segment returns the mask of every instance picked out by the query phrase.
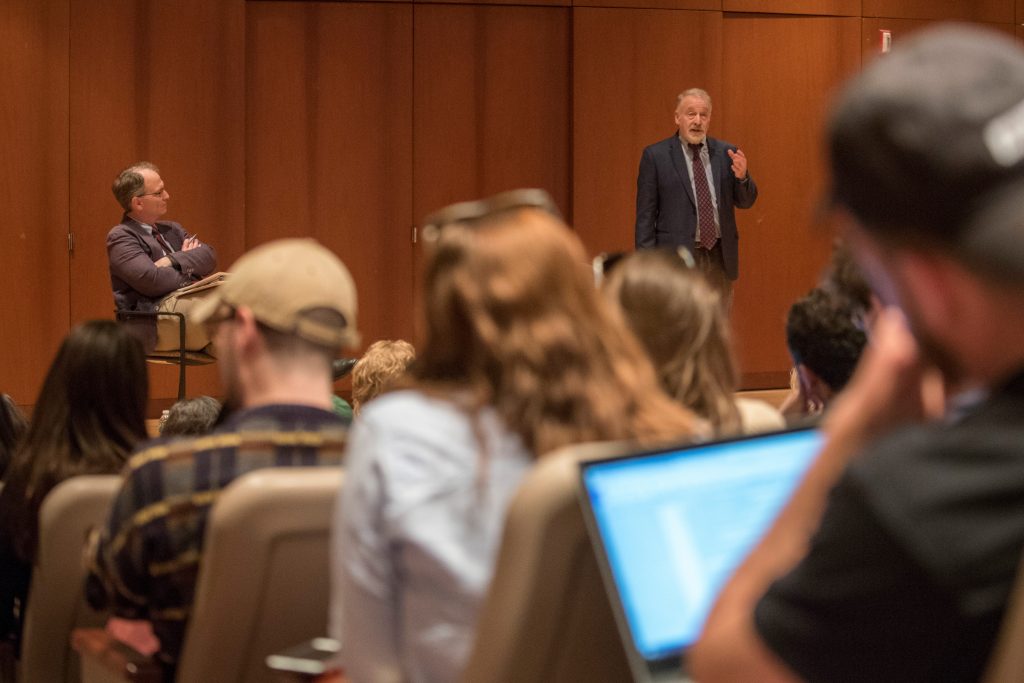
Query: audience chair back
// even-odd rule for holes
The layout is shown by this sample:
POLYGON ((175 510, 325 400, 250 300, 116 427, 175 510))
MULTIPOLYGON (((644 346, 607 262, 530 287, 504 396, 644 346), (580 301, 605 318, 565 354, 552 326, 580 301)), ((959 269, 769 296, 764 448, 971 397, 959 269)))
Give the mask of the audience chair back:
POLYGON ((84 475, 71 478, 58 485, 46 496, 40 509, 38 558, 33 571, 24 631, 21 664, 21 680, 28 683, 41 682, 80 681, 78 658, 70 646, 70 636, 73 628, 94 626, 103 624, 107 615, 93 611, 85 602, 83 589, 85 574, 82 558, 87 531, 92 527, 102 525, 106 520, 113 500, 121 484, 121 477, 116 475, 84 475))
POLYGON ((228 487, 213 507, 205 541, 205 551, 197 587, 196 599, 177 672, 177 681, 210 681, 245 683, 277 680, 265 664, 266 656, 327 633, 327 598, 329 594, 329 565, 328 548, 332 514, 343 476, 340 468, 270 468, 246 474, 228 487))
POLYGON ((1024 570, 1024 561, 1022 561, 998 637, 984 679, 984 683, 1024 683, 1024 570))
POLYGON ((523 683, 546 681, 569 683, 576 681, 630 680, 628 662, 587 533, 577 493, 579 461, 623 453, 623 444, 592 444, 561 449, 540 459, 519 488, 509 508, 492 585, 479 616, 475 643, 461 680, 467 683, 523 683))

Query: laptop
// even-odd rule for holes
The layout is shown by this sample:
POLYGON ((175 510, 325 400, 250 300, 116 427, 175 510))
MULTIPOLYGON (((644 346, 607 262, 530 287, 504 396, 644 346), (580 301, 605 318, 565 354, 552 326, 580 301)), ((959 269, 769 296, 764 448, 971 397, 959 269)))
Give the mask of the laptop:
POLYGON ((695 643, 719 590, 768 528, 791 495, 822 445, 822 435, 816 428, 803 428, 698 444, 665 448, 581 463, 580 494, 588 528, 635 681, 687 681, 684 654, 695 643))

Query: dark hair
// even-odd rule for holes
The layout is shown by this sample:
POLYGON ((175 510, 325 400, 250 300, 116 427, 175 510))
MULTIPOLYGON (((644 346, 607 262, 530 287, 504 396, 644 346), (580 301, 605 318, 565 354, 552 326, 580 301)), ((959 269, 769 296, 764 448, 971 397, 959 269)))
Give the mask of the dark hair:
POLYGON ((27 426, 27 421, 10 396, 4 393, 0 398, 0 481, 3 481, 14 451, 27 426))
POLYGON ((821 286, 832 294, 845 299, 853 309, 855 318, 867 314, 872 307, 872 290, 847 245, 841 240, 837 239, 834 243, 831 260, 821 286))
POLYGON ((38 515, 43 499, 58 484, 75 475, 118 473, 136 444, 146 437, 145 416, 148 391, 148 379, 144 355, 140 342, 115 321, 89 321, 73 329, 63 342, 44 380, 27 433, 15 453, 0 500, 0 531, 23 561, 34 559, 38 535, 38 515))
POLYGON ((126 168, 119 173, 112 185, 112 191, 117 201, 126 212, 131 209, 131 200, 135 197, 140 195, 144 187, 145 180, 139 171, 148 170, 159 173, 157 167, 150 162, 140 161, 126 168))
POLYGON ((786 328, 787 345, 795 363, 805 365, 817 375, 835 392, 840 391, 850 379, 866 343, 866 334, 854 323, 855 317, 848 303, 843 299, 832 295, 824 289, 816 288, 792 305, 787 315, 786 328))
POLYGON ((177 401, 169 410, 167 417, 160 427, 160 435, 164 437, 183 436, 195 436, 207 434, 211 431, 218 417, 221 407, 220 401, 208 396, 200 396, 194 398, 177 401))

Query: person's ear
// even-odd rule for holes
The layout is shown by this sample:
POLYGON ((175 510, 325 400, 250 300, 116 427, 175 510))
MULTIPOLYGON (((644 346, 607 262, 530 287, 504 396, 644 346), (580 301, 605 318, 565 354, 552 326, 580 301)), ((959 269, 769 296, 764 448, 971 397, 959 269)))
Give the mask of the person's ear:
POLYGON ((823 411, 832 397, 832 391, 828 384, 816 373, 811 369, 802 363, 797 365, 797 371, 808 407, 808 411, 815 414, 823 411))
POLYGON ((250 352, 257 348, 262 344, 262 338, 259 332, 258 323, 251 309, 245 306, 238 306, 235 312, 234 327, 234 340, 236 348, 239 352, 250 352))
POLYGON ((958 272, 947 260, 939 256, 922 252, 913 252, 907 251, 898 258, 898 266, 902 289, 913 302, 913 314, 927 330, 946 329, 951 325, 956 325, 960 317, 961 281, 957 276, 958 272))

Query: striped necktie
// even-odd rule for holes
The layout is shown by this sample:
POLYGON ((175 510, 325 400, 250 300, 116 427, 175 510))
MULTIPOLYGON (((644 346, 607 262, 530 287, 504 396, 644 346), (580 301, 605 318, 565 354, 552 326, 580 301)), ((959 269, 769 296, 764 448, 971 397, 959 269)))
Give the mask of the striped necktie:
POLYGON ((698 210, 698 222, 697 241, 702 248, 709 250, 713 248, 716 242, 714 210, 705 168, 700 156, 701 144, 688 144, 692 153, 693 167, 693 178, 698 210))

